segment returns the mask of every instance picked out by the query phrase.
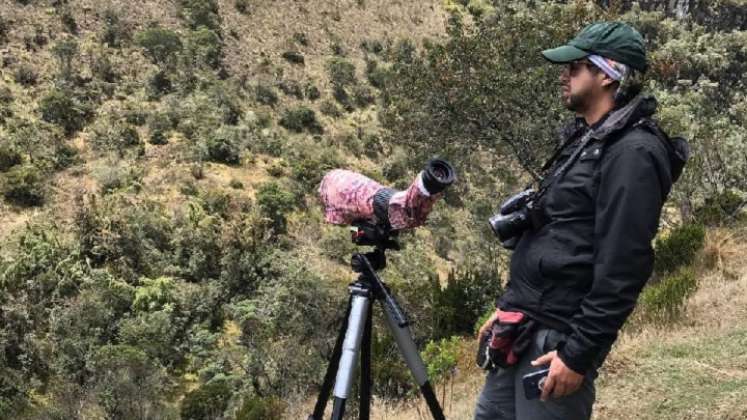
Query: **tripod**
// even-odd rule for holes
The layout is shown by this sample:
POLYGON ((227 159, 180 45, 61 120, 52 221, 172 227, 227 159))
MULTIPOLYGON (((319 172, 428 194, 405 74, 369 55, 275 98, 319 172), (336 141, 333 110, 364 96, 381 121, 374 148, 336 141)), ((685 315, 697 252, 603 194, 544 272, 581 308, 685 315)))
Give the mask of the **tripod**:
POLYGON ((377 225, 365 223, 356 225, 353 231, 353 242, 359 245, 374 245, 374 251, 363 254, 357 253, 352 256, 351 266, 354 272, 360 273, 358 279, 349 286, 349 300, 345 319, 340 329, 336 342, 313 413, 307 420, 321 420, 334 383, 334 395, 332 420, 341 420, 344 414, 346 401, 351 391, 355 366, 360 352, 361 356, 359 406, 359 419, 368 420, 370 414, 371 392, 371 359, 372 301, 378 300, 382 304, 387 325, 394 337, 400 352, 420 389, 434 419, 445 420, 444 415, 427 376, 427 372, 408 327, 409 323, 404 313, 376 271, 383 269, 386 265, 385 249, 399 250, 399 244, 391 238, 392 232, 377 225))

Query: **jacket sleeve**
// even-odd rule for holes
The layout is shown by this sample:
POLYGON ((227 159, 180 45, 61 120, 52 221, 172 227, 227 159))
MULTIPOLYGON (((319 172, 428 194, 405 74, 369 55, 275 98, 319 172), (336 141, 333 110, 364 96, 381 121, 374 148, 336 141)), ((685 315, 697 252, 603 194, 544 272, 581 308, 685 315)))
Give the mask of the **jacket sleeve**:
POLYGON ((593 282, 590 290, 582 301, 580 308, 571 321, 571 331, 565 344, 559 351, 559 357, 572 370, 584 374, 592 367, 600 353, 608 350, 617 337, 619 330, 634 308, 637 298, 652 272, 654 257, 651 243, 657 231, 661 210, 671 187, 671 177, 667 152, 658 138, 643 135, 624 139, 610 146, 601 163, 597 191, 594 236, 594 257, 593 282))

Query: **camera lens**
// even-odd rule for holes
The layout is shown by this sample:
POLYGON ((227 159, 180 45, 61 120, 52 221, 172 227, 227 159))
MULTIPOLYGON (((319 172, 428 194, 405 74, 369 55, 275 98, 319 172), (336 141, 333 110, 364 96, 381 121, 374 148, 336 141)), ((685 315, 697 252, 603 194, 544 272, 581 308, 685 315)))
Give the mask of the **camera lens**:
POLYGON ((526 210, 524 209, 505 215, 498 213, 489 219, 489 224, 494 233, 499 239, 501 242, 506 241, 522 233, 529 225, 529 218, 526 210))

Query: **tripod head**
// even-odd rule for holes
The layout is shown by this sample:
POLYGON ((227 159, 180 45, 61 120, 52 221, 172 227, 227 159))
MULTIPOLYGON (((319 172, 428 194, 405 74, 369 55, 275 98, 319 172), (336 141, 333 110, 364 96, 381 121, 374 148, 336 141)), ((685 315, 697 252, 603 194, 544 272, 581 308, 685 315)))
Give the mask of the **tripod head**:
POLYGON ((394 231, 387 226, 381 224, 377 224, 366 221, 352 223, 351 229, 351 239, 354 244, 361 246, 373 246, 377 248, 399 250, 401 245, 395 239, 398 235, 398 231, 394 231))
POLYGON ((394 239, 398 235, 398 231, 394 231, 387 227, 382 225, 364 221, 354 223, 351 228, 351 239, 354 244, 361 246, 374 246, 374 251, 363 254, 355 253, 352 258, 351 265, 354 272, 362 273, 366 267, 361 259, 362 255, 367 258, 373 269, 377 271, 386 267, 386 260, 385 251, 389 249, 394 250, 400 250, 400 244, 394 239))

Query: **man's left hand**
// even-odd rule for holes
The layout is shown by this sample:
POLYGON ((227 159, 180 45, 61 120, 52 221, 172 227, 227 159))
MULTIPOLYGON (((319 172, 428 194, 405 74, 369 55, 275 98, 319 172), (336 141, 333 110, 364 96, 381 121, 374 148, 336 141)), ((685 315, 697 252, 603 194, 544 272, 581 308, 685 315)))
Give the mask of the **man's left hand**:
POLYGON ((541 401, 547 401, 548 397, 559 398, 572 393, 579 389, 584 380, 584 376, 567 367, 557 354, 557 351, 552 351, 538 358, 530 363, 534 366, 538 366, 550 364, 550 370, 542 388, 541 401))

